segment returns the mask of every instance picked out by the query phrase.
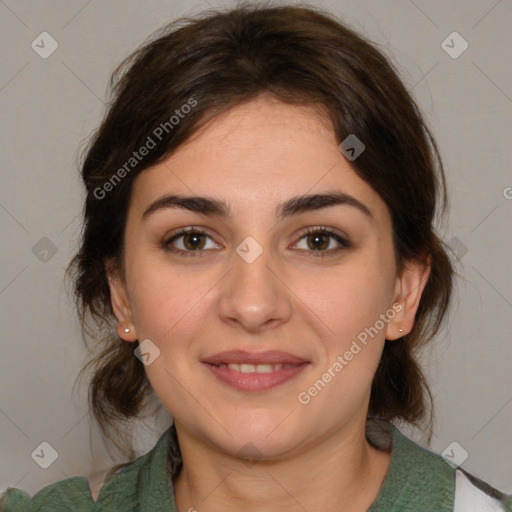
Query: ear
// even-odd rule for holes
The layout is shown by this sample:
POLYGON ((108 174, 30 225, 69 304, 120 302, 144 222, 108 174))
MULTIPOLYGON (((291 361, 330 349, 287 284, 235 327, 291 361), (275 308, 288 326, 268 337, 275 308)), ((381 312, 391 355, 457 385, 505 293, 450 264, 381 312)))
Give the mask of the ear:
POLYGON ((420 303, 421 296, 429 278, 431 266, 431 255, 427 255, 426 261, 422 260, 416 260, 407 262, 400 276, 396 278, 393 308, 397 313, 390 321, 387 326, 386 335, 386 340, 394 340, 402 337, 409 333, 413 329, 415 316, 420 303), (399 329, 403 330, 401 333, 399 329))
POLYGON ((108 259, 105 263, 105 269, 108 281, 110 292, 111 303, 114 314, 118 320, 117 331, 119 337, 124 340, 131 342, 137 339, 135 328, 132 321, 132 313, 124 279, 121 275, 115 264, 113 259, 108 259))

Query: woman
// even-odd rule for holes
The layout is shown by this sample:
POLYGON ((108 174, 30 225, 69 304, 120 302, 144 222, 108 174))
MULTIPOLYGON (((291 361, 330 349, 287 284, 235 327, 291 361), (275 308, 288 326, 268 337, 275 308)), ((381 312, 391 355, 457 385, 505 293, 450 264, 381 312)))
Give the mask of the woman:
POLYGON ((414 354, 437 334, 450 302, 454 268, 433 228, 434 215, 446 200, 443 171, 436 145, 414 102, 385 57, 353 31, 318 10, 295 7, 264 8, 242 7, 223 13, 216 13, 168 27, 123 63, 114 76, 114 99, 85 157, 82 173, 87 192, 82 246, 72 263, 79 309, 86 329, 88 316, 96 320, 104 350, 96 357, 90 391, 91 406, 105 434, 116 444, 116 425, 141 413, 154 392, 175 422, 148 454, 112 472, 94 497, 85 478, 74 477, 44 488, 32 498, 13 488, 4 495, 2 510, 52 510, 245 511, 258 510, 391 511, 512 510, 512 499, 404 437, 391 421, 405 421, 431 431, 430 392, 414 354), (116 324, 117 337, 108 332, 110 323, 116 324))

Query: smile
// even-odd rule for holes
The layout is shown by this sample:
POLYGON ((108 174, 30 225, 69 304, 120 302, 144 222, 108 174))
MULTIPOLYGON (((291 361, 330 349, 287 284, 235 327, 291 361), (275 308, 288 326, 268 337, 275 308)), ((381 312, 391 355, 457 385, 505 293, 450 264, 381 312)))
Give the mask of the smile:
POLYGON ((221 364, 217 366, 220 368, 228 368, 231 370, 243 373, 268 373, 279 370, 284 367, 292 367, 297 365, 269 364, 256 364, 258 365, 250 364, 243 364, 221 364))
POLYGON ((229 364, 221 363, 217 365, 207 363, 203 363, 219 382, 232 388, 242 391, 265 391, 274 388, 283 384, 298 376, 309 365, 308 361, 303 363, 289 364, 259 364, 231 363, 229 364))

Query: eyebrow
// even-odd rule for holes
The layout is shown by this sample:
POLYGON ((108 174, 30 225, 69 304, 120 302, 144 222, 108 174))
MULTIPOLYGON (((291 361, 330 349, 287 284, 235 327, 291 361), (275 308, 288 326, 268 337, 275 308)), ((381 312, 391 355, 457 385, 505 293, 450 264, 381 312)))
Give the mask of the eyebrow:
MULTIPOLYGON (((353 207, 373 221, 374 217, 370 209, 360 201, 352 196, 340 191, 330 191, 325 193, 296 196, 289 199, 277 207, 276 212, 276 216, 278 220, 310 211, 340 205, 345 205, 353 207)), ((143 220, 155 212, 170 208, 182 209, 209 216, 215 216, 226 219, 231 218, 231 212, 228 204, 224 201, 208 197, 198 196, 185 196, 176 194, 166 195, 154 201, 144 212, 142 216, 143 220)))

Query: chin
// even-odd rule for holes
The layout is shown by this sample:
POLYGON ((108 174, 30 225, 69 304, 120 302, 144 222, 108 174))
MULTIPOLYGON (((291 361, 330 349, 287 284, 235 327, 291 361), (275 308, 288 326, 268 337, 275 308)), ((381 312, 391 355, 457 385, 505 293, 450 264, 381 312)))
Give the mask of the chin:
POLYGON ((222 450, 238 457, 254 459, 274 459, 283 456, 297 445, 297 441, 300 437, 286 420, 282 422, 286 414, 266 416, 260 411, 257 417, 240 414, 232 421, 225 420, 221 422, 228 434, 222 428, 219 439, 211 439, 222 450), (292 441, 294 446, 291 446, 292 441))
POLYGON ((291 437, 286 436, 286 439, 277 439, 271 440, 263 438, 252 438, 248 436, 246 437, 241 437, 234 441, 233 440, 225 445, 219 446, 221 450, 235 457, 254 461, 261 460, 276 460, 285 457, 288 453, 294 449, 295 445, 291 446, 291 437))

